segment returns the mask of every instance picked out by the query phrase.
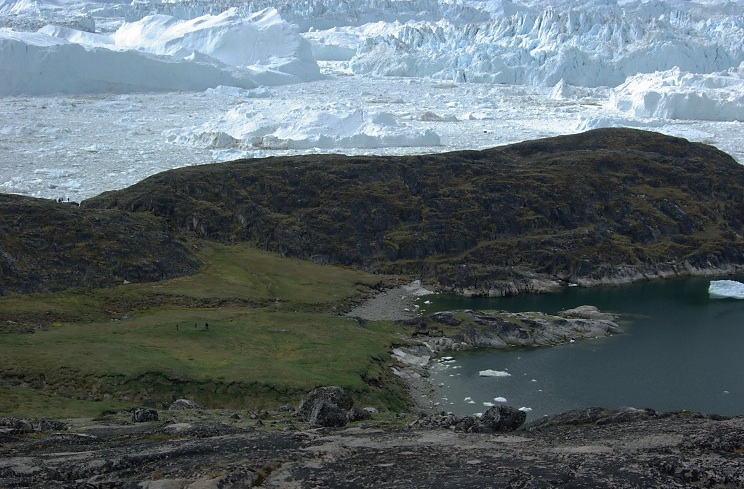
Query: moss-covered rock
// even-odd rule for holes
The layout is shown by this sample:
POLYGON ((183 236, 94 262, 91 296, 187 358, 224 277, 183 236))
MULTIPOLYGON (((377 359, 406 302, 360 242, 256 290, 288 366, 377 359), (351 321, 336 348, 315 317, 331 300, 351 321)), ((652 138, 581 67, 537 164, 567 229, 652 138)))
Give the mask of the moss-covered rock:
POLYGON ((546 278, 585 283, 628 282, 645 278, 731 270, 744 264, 744 168, 723 152, 706 145, 650 132, 626 129, 603 129, 485 150, 418 156, 375 157, 371 156, 315 155, 249 160, 171 170, 149 178, 129 188, 84 201, 83 207, 147 213, 166 219, 172 232, 227 242, 246 241, 264 249, 319 262, 357 266, 367 270, 418 275, 460 293, 500 295, 546 288, 546 278))
POLYGON ((136 214, 114 210, 83 209, 73 204, 0 193, 0 295, 9 291, 26 293, 58 290, 73 287, 101 287, 126 282, 147 282, 194 273, 199 265, 183 244, 177 241, 165 225, 165 220, 150 215, 136 214))

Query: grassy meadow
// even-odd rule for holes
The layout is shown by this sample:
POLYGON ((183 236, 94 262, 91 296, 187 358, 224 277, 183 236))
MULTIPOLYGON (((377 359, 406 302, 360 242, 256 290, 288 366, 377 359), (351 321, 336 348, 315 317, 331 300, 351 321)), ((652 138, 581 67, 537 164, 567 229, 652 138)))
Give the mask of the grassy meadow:
POLYGON ((0 300, 0 415, 93 416, 103 411, 152 402, 159 408, 180 397, 190 398, 208 407, 242 409, 273 407, 286 403, 296 404, 305 392, 320 385, 338 385, 350 390, 358 402, 396 411, 407 407, 403 387, 384 364, 399 327, 389 322, 369 322, 362 327, 354 320, 339 315, 338 309, 366 295, 382 278, 357 271, 281 257, 243 245, 227 246, 209 242, 194 242, 195 252, 205 265, 196 275, 150 284, 127 284, 108 289, 83 290, 73 289, 58 293, 3 296, 0 300))

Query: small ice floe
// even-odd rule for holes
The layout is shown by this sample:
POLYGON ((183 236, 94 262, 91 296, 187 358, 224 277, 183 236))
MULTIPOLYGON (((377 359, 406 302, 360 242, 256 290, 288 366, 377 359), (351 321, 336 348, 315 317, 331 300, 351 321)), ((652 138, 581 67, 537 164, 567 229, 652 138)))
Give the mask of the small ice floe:
POLYGON ((531 379, 531 382, 537 382, 537 379, 533 379, 535 378, 531 379))
POLYGON ((503 397, 495 397, 493 400, 496 402, 502 403, 506 403, 507 401, 507 399, 503 397))
POLYGON ((493 407, 494 405, 494 403, 486 401, 487 402, 483 402, 483 405, 486 407, 493 407))
POLYGON ((517 409, 520 411, 522 411, 526 413, 529 412, 531 412, 533 409, 529 407, 524 407, 524 406, 517 409))
POLYGON ((479 376, 484 377, 507 377, 512 375, 508 372, 506 371, 501 371, 489 369, 485 370, 479 371, 479 376))
POLYGON ((725 391, 724 389, 723 394, 730 394, 730 391, 726 390, 725 391))
POLYGON ((473 399, 469 396, 467 397, 466 398, 465 396, 464 401, 468 402, 466 401, 470 401, 473 399))
POLYGON ((708 289, 710 298, 725 298, 744 299, 744 283, 731 280, 720 280, 716 281, 711 281, 708 289))
POLYGON ((580 284, 576 283, 570 283, 569 282, 568 287, 576 287, 580 284))
POLYGON ((425 302, 424 300, 424 304, 428 305, 432 303, 430 300, 426 300, 425 302))
POLYGON ((569 343, 575 343, 575 339, 570 339, 569 343))
POLYGON ((468 404, 473 404, 477 403, 475 401, 471 399, 472 400, 467 401, 468 404))

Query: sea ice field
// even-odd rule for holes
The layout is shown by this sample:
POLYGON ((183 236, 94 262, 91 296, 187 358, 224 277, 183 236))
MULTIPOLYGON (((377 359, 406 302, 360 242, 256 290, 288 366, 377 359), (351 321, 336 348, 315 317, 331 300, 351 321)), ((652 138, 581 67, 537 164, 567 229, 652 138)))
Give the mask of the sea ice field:
POLYGON ((611 0, 581 3, 558 0, 549 3, 526 0, 378 0, 252 1, 156 1, 0 0, 0 192, 79 201, 104 191, 125 187, 153 174, 172 168, 236 159, 307 153, 410 154, 484 148, 611 125, 644 128, 714 145, 744 162, 744 2, 659 0, 654 2, 611 0))

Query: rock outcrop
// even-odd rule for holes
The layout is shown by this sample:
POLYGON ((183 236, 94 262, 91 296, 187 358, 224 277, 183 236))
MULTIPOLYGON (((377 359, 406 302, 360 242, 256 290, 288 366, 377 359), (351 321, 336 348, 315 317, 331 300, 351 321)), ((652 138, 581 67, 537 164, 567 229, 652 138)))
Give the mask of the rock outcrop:
POLYGON ((341 427, 346 425, 349 420, 347 412, 353 407, 353 399, 346 390, 337 386, 325 386, 317 388, 305 395, 295 413, 300 420, 308 422, 312 426, 335 427, 341 427))
POLYGON ((410 275, 459 294, 496 296, 551 290, 568 281, 581 284, 626 283, 656 277, 732 272, 744 267, 744 166, 712 147, 655 133, 626 129, 601 129, 578 134, 521 143, 487 150, 416 156, 376 156, 312 155, 250 160, 182 168, 157 174, 127 189, 103 194, 76 205, 16 196, 0 195, 0 283, 7 292, 34 292, 73 287, 100 287, 128 281, 151 281, 195 272, 198 265, 178 239, 196 237, 225 242, 246 241, 266 250, 323 263, 357 266, 372 271, 410 275))
POLYGON ((156 409, 141 407, 143 408, 136 408, 132 410, 132 421, 138 423, 157 421, 159 418, 158 412, 156 409))
POLYGON ((202 410, 205 408, 194 401, 189 399, 178 399, 169 404, 168 410, 202 410))
POLYGON ((114 209, 160 216, 167 221, 171 231, 221 241, 246 241, 264 249, 323 263, 352 265, 375 271, 411 274, 458 294, 497 296, 548 290, 567 281, 581 284, 624 283, 658 277, 734 271, 744 265, 744 166, 713 147, 655 133, 628 129, 600 129, 583 133, 515 144, 488 150, 429 155, 388 157, 328 155, 291 156, 184 168, 158 174, 122 191, 110 192, 81 203, 85 209, 114 209))
MULTIPOLYGON (((509 346, 533 347, 540 346, 550 346, 577 340, 609 336, 622 332, 613 315, 601 312, 593 306, 583 306, 577 308, 560 312, 554 315, 536 312, 478 311, 474 310, 439 312, 398 322, 412 329, 411 333, 412 337, 425 345, 432 352, 482 348, 503 348, 509 346)), ((415 362, 426 364, 429 360, 419 351, 400 349, 398 353, 393 352, 393 356, 404 363, 415 366, 415 362)))
POLYGON ((98 211, 83 209, 73 204, 0 193, 0 295, 11 292, 26 293, 53 291, 74 287, 92 288, 132 282, 150 282, 194 273, 201 265, 166 227, 163 219, 113 210, 98 211))
POLYGON ((480 416, 458 416, 451 413, 443 413, 431 415, 424 414, 407 426, 412 429, 427 428, 425 429, 442 428, 471 433, 503 433, 515 431, 526 422, 526 413, 507 405, 491 406, 480 416))
POLYGON ((425 425, 396 429, 355 427, 331 430, 268 430, 231 426, 223 422, 119 424, 93 423, 76 425, 61 433, 53 431, 7 435, 0 444, 0 487, 254 487, 275 488, 298 487, 416 488, 453 487, 610 487, 618 489, 635 489, 640 487, 689 488, 699 487, 744 488, 744 417, 725 418, 685 412, 660 414, 650 410, 594 408, 560 415, 507 432, 478 432, 425 425))

